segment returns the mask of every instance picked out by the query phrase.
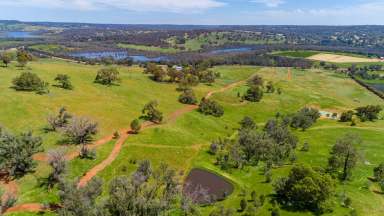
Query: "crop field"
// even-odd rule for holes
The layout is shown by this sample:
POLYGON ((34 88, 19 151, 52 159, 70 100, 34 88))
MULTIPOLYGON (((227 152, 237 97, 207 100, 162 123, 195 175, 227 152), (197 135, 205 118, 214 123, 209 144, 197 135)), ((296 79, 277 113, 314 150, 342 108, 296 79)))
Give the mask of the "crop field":
POLYGON ((321 54, 318 54, 308 57, 308 59, 318 61, 330 62, 335 63, 364 63, 381 62, 381 60, 380 59, 366 58, 350 56, 334 54, 323 53, 319 53, 321 54))
MULTIPOLYGON (((272 183, 265 183, 262 173, 263 164, 224 171, 214 164, 215 157, 208 153, 210 143, 217 138, 235 135, 239 126, 238 122, 245 116, 253 117, 260 128, 277 113, 286 114, 293 113, 306 106, 317 107, 321 110, 330 110, 341 112, 361 106, 370 105, 384 105, 382 100, 346 76, 336 75, 332 72, 319 69, 300 70, 292 69, 292 77, 288 80, 288 68, 266 68, 250 66, 219 66, 211 69, 221 74, 220 78, 212 85, 201 84, 193 88, 199 99, 211 92, 212 98, 224 107, 225 114, 220 118, 203 115, 194 109, 188 109, 177 101, 179 94, 176 90, 176 84, 154 82, 143 72, 143 68, 136 66, 129 67, 119 66, 121 80, 119 84, 107 87, 93 82, 97 71, 103 66, 92 66, 45 59, 29 63, 26 69, 22 70, 13 64, 7 68, 0 68, 0 87, 1 95, 0 124, 14 132, 30 130, 43 138, 45 152, 63 147, 60 141, 62 137, 56 133, 47 133, 43 130, 47 123, 46 117, 51 113, 56 113, 60 107, 65 106, 71 114, 90 117, 99 123, 100 130, 95 139, 97 140, 124 128, 128 128, 131 121, 140 116, 142 107, 151 100, 156 99, 166 120, 162 124, 146 128, 138 135, 128 135, 115 157, 109 157, 121 140, 111 140, 95 148, 98 156, 93 160, 82 160, 78 158, 68 161, 68 171, 65 177, 71 180, 82 177, 96 166, 112 158, 106 166, 95 174, 104 180, 104 196, 108 191, 108 183, 113 177, 131 174, 137 167, 137 161, 150 160, 155 168, 164 162, 178 171, 180 179, 184 179, 192 168, 203 168, 224 177, 234 185, 234 193, 225 200, 215 204, 238 209, 243 191, 255 190, 258 195, 264 194, 267 198, 266 204, 256 211, 258 216, 269 215, 271 206, 270 198, 274 193, 272 183), (10 88, 12 79, 24 70, 32 71, 51 84, 57 73, 69 74, 75 88, 71 91, 50 86, 50 94, 40 95, 30 92, 18 92, 10 88), (246 91, 246 80, 257 73, 267 81, 271 81, 282 90, 281 94, 266 93, 260 103, 242 102, 238 96, 246 91)), ((296 150, 298 160, 294 163, 321 166, 327 165, 330 148, 342 134, 351 133, 360 135, 364 141, 359 148, 362 157, 354 171, 352 180, 345 183, 338 183, 337 194, 331 199, 335 203, 334 212, 325 215, 345 216, 351 210, 341 206, 339 199, 342 193, 346 193, 352 200, 351 208, 356 209, 358 215, 380 216, 384 210, 384 195, 373 192, 379 187, 374 183, 369 183, 368 177, 372 176, 372 169, 383 161, 384 150, 381 146, 384 139, 384 121, 368 122, 358 122, 354 128, 348 124, 330 120, 320 120, 307 131, 293 130, 300 140, 298 150, 306 140, 310 145, 310 149, 307 153, 296 150)), ((46 162, 40 161, 37 171, 15 181, 18 186, 18 199, 16 205, 28 203, 57 203, 59 199, 57 195, 57 187, 49 191, 39 184, 40 180, 48 176, 50 169, 46 162)), ((272 169, 272 180, 287 174, 292 164, 288 163, 272 169)), ((313 215, 309 212, 295 212, 282 210, 282 215, 313 215)), ((198 209, 204 215, 208 215, 215 206, 203 206, 198 209)), ((6 215, 19 216, 41 215, 37 213, 24 213, 14 212, 6 215)), ((69 145, 66 151, 73 151, 79 147, 69 145)), ((56 215, 51 212, 44 215, 56 215)))

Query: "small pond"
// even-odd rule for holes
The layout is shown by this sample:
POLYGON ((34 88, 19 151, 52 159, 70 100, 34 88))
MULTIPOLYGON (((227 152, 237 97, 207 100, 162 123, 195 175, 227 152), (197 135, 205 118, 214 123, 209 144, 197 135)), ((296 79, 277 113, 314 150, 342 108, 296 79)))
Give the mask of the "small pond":
POLYGON ((134 61, 139 62, 151 62, 149 61, 155 62, 166 61, 170 59, 166 56, 153 57, 149 57, 142 55, 130 55, 128 52, 124 51, 99 51, 97 52, 86 52, 74 53, 70 53, 69 56, 74 57, 81 57, 89 59, 99 59, 107 57, 110 57, 116 60, 121 60, 127 58, 132 58, 134 61))
POLYGON ((183 190, 185 194, 187 194, 195 201, 200 204, 206 204, 223 200, 228 196, 233 193, 234 187, 230 182, 222 177, 215 174, 211 172, 201 169, 192 169, 185 181, 183 190))

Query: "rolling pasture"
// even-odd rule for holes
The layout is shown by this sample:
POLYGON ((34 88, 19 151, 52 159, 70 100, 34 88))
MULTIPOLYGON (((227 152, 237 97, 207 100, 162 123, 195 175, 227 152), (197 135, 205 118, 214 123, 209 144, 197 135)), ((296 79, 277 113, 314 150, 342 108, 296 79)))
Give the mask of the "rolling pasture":
MULTIPOLYGON (((273 190, 271 183, 265 183, 262 173, 263 164, 253 167, 246 167, 240 170, 223 171, 214 164, 215 158, 207 152, 211 141, 219 137, 234 136, 239 126, 238 122, 245 116, 251 116, 261 128, 267 120, 274 117, 277 112, 284 114, 294 113, 305 106, 312 106, 320 109, 340 113, 347 110, 366 105, 384 105, 382 100, 353 81, 346 76, 319 69, 301 70, 292 69, 292 73, 289 79, 287 68, 265 68, 249 66, 219 66, 212 69, 222 75, 212 86, 201 84, 193 89, 200 99, 209 92, 215 92, 211 97, 224 107, 225 115, 220 118, 205 116, 192 109, 177 115, 173 113, 186 108, 176 100, 180 93, 176 91, 176 84, 157 83, 149 79, 138 66, 129 67, 119 66, 121 81, 118 85, 107 87, 92 82, 101 66, 92 66, 49 60, 41 60, 29 64, 27 69, 37 74, 44 80, 53 84, 54 77, 59 73, 68 74, 75 88, 72 92, 51 86, 49 95, 39 95, 29 92, 17 92, 10 87, 12 79, 23 71, 12 64, 9 68, 0 68, 0 87, 1 95, 0 123, 11 131, 18 132, 32 130, 43 138, 45 151, 62 147, 60 134, 44 132, 48 114, 57 112, 60 107, 65 106, 71 114, 90 117, 99 123, 100 129, 96 139, 107 136, 123 128, 128 128, 131 120, 140 116, 142 107, 149 101, 154 99, 158 100, 161 110, 164 114, 166 121, 162 124, 147 128, 137 135, 128 136, 116 158, 104 169, 96 174, 104 180, 104 190, 108 191, 108 183, 114 176, 129 175, 137 168, 137 161, 149 159, 155 167, 164 162, 179 171, 181 180, 194 168, 206 169, 224 177, 235 186, 232 195, 217 204, 237 209, 243 193, 255 190, 258 195, 265 195, 267 199, 266 204, 257 211, 257 216, 270 215, 271 202, 269 203, 273 190), (247 87, 244 81, 255 74, 261 75, 266 81, 271 81, 282 90, 282 94, 265 94, 262 101, 258 103, 242 102, 238 96, 246 91, 247 87), (238 84, 227 88, 223 87, 234 83, 238 84)), ((359 215, 380 216, 384 210, 384 195, 374 192, 379 186, 369 181, 373 168, 383 161, 384 121, 370 122, 357 122, 357 126, 352 127, 348 124, 330 120, 319 120, 313 127, 306 131, 293 131, 300 139, 298 150, 306 140, 310 145, 310 151, 304 152, 296 151, 298 163, 320 166, 326 166, 330 149, 341 134, 352 133, 362 136, 363 142, 359 147, 362 157, 353 173, 352 181, 343 184, 338 183, 337 194, 333 199, 335 205, 334 212, 327 215, 345 216, 353 207, 359 215), (352 200, 351 209, 342 207, 339 200, 342 193, 346 193, 352 200)), ((39 185, 39 180, 47 176, 50 168, 44 162, 40 162, 36 172, 17 180, 18 188, 18 204, 58 202, 57 189, 49 191, 39 185)), ((116 140, 112 140, 96 148, 98 157, 94 160, 81 160, 77 158, 68 162, 69 166, 66 178, 73 179, 82 176, 93 167, 105 160, 115 148, 116 140)), ((272 170, 273 181, 287 173, 292 164, 288 163, 272 170)), ((313 215, 308 212, 293 212, 282 210, 281 215, 313 215)), ((214 206, 200 207, 201 215, 208 215, 214 206)), ((6 215, 39 215, 34 213, 10 213, 6 215)), ((77 146, 67 146, 68 151, 75 150, 77 146)))

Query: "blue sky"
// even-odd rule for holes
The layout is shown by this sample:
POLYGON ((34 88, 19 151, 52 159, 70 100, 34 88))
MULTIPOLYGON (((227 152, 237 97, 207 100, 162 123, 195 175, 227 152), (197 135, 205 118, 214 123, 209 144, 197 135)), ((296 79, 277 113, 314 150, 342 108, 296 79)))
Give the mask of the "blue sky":
POLYGON ((74 22, 109 23, 144 24, 244 24, 250 25, 255 24, 272 24, 277 25, 281 24, 310 25, 348 25, 371 24, 384 24, 384 0, 0 0, 0 19, 13 19, 27 21, 51 21, 74 22))

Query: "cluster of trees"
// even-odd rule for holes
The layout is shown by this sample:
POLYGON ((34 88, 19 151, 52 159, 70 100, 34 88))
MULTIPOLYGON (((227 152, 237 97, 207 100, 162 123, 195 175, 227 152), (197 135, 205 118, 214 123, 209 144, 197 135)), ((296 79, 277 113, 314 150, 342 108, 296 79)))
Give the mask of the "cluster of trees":
POLYGON ((216 78, 221 75, 210 70, 208 70, 208 66, 203 64, 192 65, 185 67, 180 71, 172 67, 167 67, 166 71, 163 67, 161 67, 154 63, 148 63, 144 72, 151 75, 151 77, 154 81, 161 82, 174 82, 179 83, 179 89, 182 90, 198 85, 200 83, 205 83, 209 84, 214 83, 216 78))
POLYGON ((55 78, 54 80, 58 83, 57 86, 63 89, 72 90, 74 88, 70 80, 70 79, 69 75, 63 74, 58 74, 55 78))
POLYGON ((289 122, 287 122, 283 119, 278 118, 269 120, 262 130, 257 130, 257 127, 254 121, 249 117, 245 117, 240 123, 240 127, 237 139, 221 139, 213 141, 210 147, 210 153, 216 156, 216 164, 220 166, 222 169, 239 168, 243 167, 245 165, 258 165, 259 162, 264 162, 269 168, 265 171, 268 172, 272 165, 282 165, 287 159, 296 158, 294 151, 296 148, 298 142, 298 138, 289 131, 289 122))
POLYGON ((87 158, 91 159, 95 158, 95 151, 88 149, 87 145, 93 138, 93 136, 97 134, 98 130, 98 124, 90 119, 85 117, 79 117, 71 115, 64 107, 59 110, 58 114, 48 116, 47 121, 49 126, 47 129, 51 131, 61 132, 66 138, 66 142, 72 143, 77 145, 81 145, 80 158, 87 158))
POLYGON ((248 87, 249 87, 245 94, 241 97, 244 99, 248 101, 254 102, 258 102, 262 100, 264 93, 274 93, 277 91, 278 94, 281 94, 282 92, 280 88, 276 88, 273 82, 272 81, 268 81, 266 85, 264 85, 265 82, 261 76, 257 75, 254 75, 247 83, 248 87))
POLYGON ((44 94, 49 92, 48 87, 49 84, 43 80, 35 74, 30 72, 22 72, 20 75, 13 79, 12 84, 13 82, 13 88, 18 91, 34 91, 39 94, 44 94))
POLYGON ((377 71, 382 71, 383 67, 382 65, 373 65, 358 67, 356 65, 352 65, 352 66, 348 68, 348 72, 352 75, 359 77, 362 79, 369 80, 384 79, 384 77, 377 73, 371 73, 377 71))
POLYGON ((15 135, 5 130, 4 128, 0 127, 0 171, 10 177, 14 177, 16 178, 21 177, 27 173, 32 172, 37 165, 32 156, 37 153, 43 151, 42 144, 42 139, 39 137, 33 136, 32 132, 26 132, 19 135, 15 135))
POLYGON ((62 206, 58 211, 59 215, 85 215, 89 216, 106 215, 163 215, 171 209, 176 207, 176 201, 178 197, 182 196, 178 177, 176 171, 163 164, 157 169, 153 169, 149 161, 142 161, 139 165, 136 171, 130 176, 115 177, 110 183, 108 195, 104 202, 98 202, 97 200, 100 196, 103 190, 103 183, 101 179, 95 178, 84 187, 78 188, 76 182, 61 182, 59 185, 59 195, 62 206))
POLYGON ((356 124, 354 119, 354 115, 356 115, 362 122, 369 121, 373 121, 378 119, 379 118, 379 114, 382 110, 382 107, 378 105, 367 105, 369 106, 359 107, 354 110, 356 111, 350 110, 342 113, 340 118, 340 122, 352 122, 352 126, 354 126, 356 124))

